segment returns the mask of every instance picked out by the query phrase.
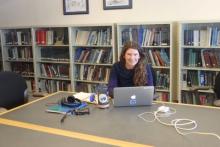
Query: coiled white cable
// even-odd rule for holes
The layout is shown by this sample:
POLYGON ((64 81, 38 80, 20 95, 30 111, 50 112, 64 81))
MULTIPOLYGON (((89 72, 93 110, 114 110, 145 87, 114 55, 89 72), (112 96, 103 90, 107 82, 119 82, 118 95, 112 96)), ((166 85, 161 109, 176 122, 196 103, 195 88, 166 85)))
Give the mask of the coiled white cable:
POLYGON ((170 121, 172 122, 168 123, 162 122, 160 118, 164 117, 168 117, 176 113, 176 109, 170 107, 160 106, 157 111, 151 112, 145 112, 138 115, 138 117, 145 121, 146 122, 154 122, 156 120, 160 123, 167 126, 173 126, 177 132, 178 133, 181 135, 196 134, 205 135, 209 135, 214 136, 220 140, 220 136, 219 135, 215 133, 199 132, 183 132, 180 130, 187 131, 191 131, 197 128, 197 124, 195 120, 187 119, 186 118, 180 119, 175 119, 170 121), (143 116, 148 114, 153 115, 153 119, 151 120, 145 118, 145 117, 143 116))

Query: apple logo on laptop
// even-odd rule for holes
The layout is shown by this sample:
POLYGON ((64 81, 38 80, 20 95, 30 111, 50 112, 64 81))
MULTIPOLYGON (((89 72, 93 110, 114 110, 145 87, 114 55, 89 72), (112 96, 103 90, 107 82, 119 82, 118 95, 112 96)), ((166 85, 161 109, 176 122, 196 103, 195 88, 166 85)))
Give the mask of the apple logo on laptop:
POLYGON ((130 105, 135 105, 136 103, 136 95, 132 95, 130 98, 130 102, 129 100, 130 105))

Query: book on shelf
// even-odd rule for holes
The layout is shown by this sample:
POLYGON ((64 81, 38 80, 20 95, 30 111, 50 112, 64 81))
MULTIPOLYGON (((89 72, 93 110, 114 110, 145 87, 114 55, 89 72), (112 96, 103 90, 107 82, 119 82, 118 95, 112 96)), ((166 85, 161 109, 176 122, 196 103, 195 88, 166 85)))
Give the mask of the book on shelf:
POLYGON ((163 47, 160 51, 160 53, 161 57, 167 67, 168 66, 170 65, 169 52, 168 50, 167 53, 163 47))
POLYGON ((68 44, 68 29, 66 28, 39 28, 41 29, 37 29, 35 35, 36 33, 36 44, 39 45, 64 45, 68 44))
POLYGON ((23 60, 29 61, 27 60, 33 59, 33 57, 32 48, 30 47, 12 47, 8 48, 8 59, 10 60, 14 59, 12 60, 20 60, 18 59, 23 60))
POLYGON ((98 81, 107 82, 109 78, 110 68, 110 67, 101 66, 91 65, 87 65, 81 64, 83 65, 76 65, 75 72, 75 79, 83 80, 94 81, 98 81))
POLYGON ((185 48, 184 51, 184 60, 183 62, 184 66, 193 67, 217 68, 220 67, 219 62, 220 64, 220 52, 218 50, 214 49, 195 49, 197 50, 190 48, 185 48))
POLYGON ((75 62, 84 63, 95 63, 100 64, 98 63, 107 64, 111 64, 112 62, 112 49, 106 48, 99 49, 97 48, 77 48, 75 54, 74 60, 75 62))
POLYGON ((75 42, 76 45, 86 45, 90 46, 97 45, 111 45, 111 30, 108 26, 107 28, 98 29, 86 30, 80 30, 80 29, 76 31, 76 35, 75 42))
POLYGON ((21 62, 12 62, 10 63, 11 69, 11 71, 21 74, 23 76, 34 76, 34 71, 33 64, 30 62, 23 62, 25 63, 21 62))
POLYGON ((169 36, 168 29, 163 29, 159 27, 160 28, 145 28, 142 26, 139 26, 135 27, 128 27, 122 30, 121 34, 122 38, 122 45, 127 41, 136 41, 141 46, 158 46, 169 45, 169 36))
POLYGON ((5 44, 8 45, 30 45, 31 43, 31 34, 29 29, 20 29, 18 30, 6 30, 8 31, 4 33, 5 40, 5 44))
POLYGON ((183 91, 182 92, 182 101, 180 102, 188 104, 204 105, 212 106, 214 101, 214 95, 209 93, 199 92, 183 91))
POLYGON ((163 71, 157 70, 156 71, 156 87, 159 89, 169 89, 169 85, 170 81, 169 77, 169 73, 163 71))
POLYGON ((90 34, 90 31, 84 30, 77 30, 75 44, 78 45, 87 45, 88 38, 90 34))
POLYGON ((158 66, 165 66, 165 63, 164 60, 162 59, 160 52, 157 50, 154 51, 156 57, 155 58, 156 58, 156 60, 158 60, 158 66), (156 58, 157 57, 157 58, 156 58))
POLYGON ((75 91, 78 92, 82 92, 80 91, 91 93, 96 93, 96 90, 97 84, 93 83, 87 83, 81 82, 77 82, 75 87, 75 91))
POLYGON ((185 88, 187 87, 187 71, 186 70, 182 70, 182 76, 181 74, 182 78, 181 81, 182 79, 182 87, 185 88))
POLYGON ((46 64, 42 63, 40 66, 41 71, 41 75, 44 76, 49 77, 53 77, 68 78, 69 76, 69 65, 65 64, 46 64))
POLYGON ((26 81, 28 93, 32 93, 35 89, 35 83, 34 79, 26 79, 26 81))
POLYGON ((96 60, 96 63, 100 63, 100 60, 103 53, 104 52, 102 48, 100 51, 99 49, 99 53, 98 56, 96 60))
POLYGON ((38 82, 38 89, 39 87, 38 91, 43 92, 51 93, 59 91, 71 91, 71 86, 70 81, 54 80, 43 79, 39 79, 38 82))
POLYGON ((156 62, 153 55, 152 50, 153 49, 149 49, 148 53, 149 51, 149 54, 150 60, 152 64, 152 66, 155 66, 156 65, 155 61, 156 62))
POLYGON ((68 28, 55 28, 53 29, 54 33, 54 45, 67 45, 69 41, 68 40, 68 28))
POLYGON ((170 94, 166 92, 157 92, 159 98, 156 100, 167 102, 168 102, 171 100, 169 99, 170 95, 169 97, 170 94))
POLYGON ((214 81, 216 74, 214 71, 208 71, 192 70, 186 70, 186 74, 184 71, 183 76, 187 78, 187 87, 198 86, 210 86, 214 85, 214 81))
POLYGON ((46 33, 46 39, 47 45, 53 45, 54 43, 54 31, 50 30, 49 29, 46 33))
POLYGON ((170 64, 169 58, 168 55, 161 50, 155 49, 146 49, 145 51, 147 63, 151 64, 153 66, 169 66, 170 64))
POLYGON ((69 52, 68 47, 42 47, 41 49, 40 47, 41 58, 42 60, 55 61, 69 61, 69 52))
POLYGON ((213 26, 205 26, 207 27, 192 29, 188 29, 184 30, 184 45, 189 46, 219 46, 220 40, 219 35, 220 37, 220 31, 217 27, 213 26))

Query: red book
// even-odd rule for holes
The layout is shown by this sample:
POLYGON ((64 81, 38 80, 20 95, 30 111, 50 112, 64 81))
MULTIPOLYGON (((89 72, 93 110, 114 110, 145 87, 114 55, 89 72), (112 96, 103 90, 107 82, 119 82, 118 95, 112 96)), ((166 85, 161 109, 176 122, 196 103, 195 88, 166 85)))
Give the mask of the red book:
POLYGON ((160 66, 165 66, 165 64, 163 60, 160 55, 160 53, 157 49, 155 52, 157 57, 160 64, 160 66))
POLYGON ((212 67, 217 67, 218 65, 216 55, 212 52, 210 50, 209 55, 211 62, 212 67))
POLYGON ((211 66, 211 63, 208 51, 204 51, 203 55, 204 57, 205 62, 205 66, 211 68, 212 64, 211 66))
POLYGON ((36 43, 39 44, 40 44, 40 30, 36 30, 36 43))
POLYGON ((46 45, 46 30, 41 30, 40 33, 40 44, 45 45, 46 45))

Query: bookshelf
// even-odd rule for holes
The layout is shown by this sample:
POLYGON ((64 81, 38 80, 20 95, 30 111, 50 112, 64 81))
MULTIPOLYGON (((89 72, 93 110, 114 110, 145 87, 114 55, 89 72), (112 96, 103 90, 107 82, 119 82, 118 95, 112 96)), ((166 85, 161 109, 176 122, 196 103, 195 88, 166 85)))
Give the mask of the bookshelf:
POLYGON ((71 32, 70 34, 71 42, 72 66, 71 70, 73 77, 72 81, 73 85, 73 91, 80 92, 78 91, 91 92, 95 92, 97 84, 104 84, 104 85, 108 83, 109 76, 112 65, 115 61, 115 56, 114 33, 114 24, 103 24, 101 25, 89 25, 73 26, 70 28, 71 32))
POLYGON ((172 96, 172 56, 173 49, 172 48, 172 24, 170 23, 119 23, 121 24, 117 24, 117 39, 118 37, 117 43, 118 49, 116 55, 117 53, 117 59, 119 60, 121 49, 122 51, 123 44, 127 41, 134 41, 138 42, 140 46, 144 49, 146 56, 146 62, 152 65, 153 68, 155 72, 156 80, 156 91, 160 96, 159 100, 173 102, 171 101, 176 101, 172 96))
POLYGON ((44 26, 42 27, 36 27, 32 28, 33 39, 34 45, 33 43, 34 49, 34 58, 36 75, 35 78, 36 83, 36 88, 38 92, 43 92, 52 93, 60 90, 65 91, 71 91, 71 84, 70 63, 70 59, 69 44, 69 40, 68 27, 58 27, 54 26, 52 27, 44 26))
POLYGON ((26 80, 28 88, 28 92, 31 93, 35 90, 35 83, 34 78, 35 76, 33 58, 33 50, 32 41, 31 28, 5 28, 1 30, 1 34, 2 52, 2 57, 3 69, 6 71, 12 71, 21 74, 26 80))
POLYGON ((214 93, 212 89, 213 87, 216 74, 220 71, 220 22, 179 22, 179 36, 180 40, 179 45, 179 86, 178 84, 179 93, 178 91, 179 102, 200 105, 213 105, 214 97, 214 93), (196 87, 208 87, 208 90, 199 90, 198 95, 196 95, 191 91, 196 87))

